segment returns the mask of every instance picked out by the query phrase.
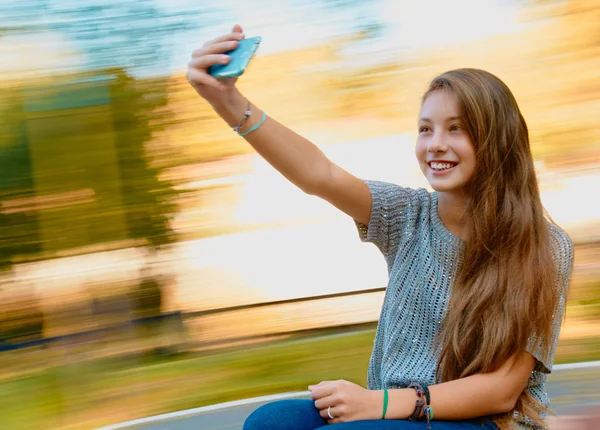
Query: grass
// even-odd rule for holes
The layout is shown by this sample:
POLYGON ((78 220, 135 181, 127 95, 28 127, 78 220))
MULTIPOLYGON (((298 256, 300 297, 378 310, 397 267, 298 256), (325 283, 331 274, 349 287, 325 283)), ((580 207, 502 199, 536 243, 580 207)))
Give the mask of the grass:
MULTIPOLYGON (((322 380, 345 379, 362 385, 366 385, 366 373, 375 331, 368 331, 300 340, 290 340, 251 347, 206 353, 191 353, 172 358, 143 357, 97 360, 83 364, 74 360, 69 364, 51 367, 34 375, 6 381, 0 384, 0 403, 3 411, 0 415, 0 427, 15 430, 36 428, 53 429, 78 429, 91 428, 132 419, 238 399, 289 391, 304 391, 308 385, 322 380)), ((555 362, 560 363, 600 359, 600 337, 561 342, 555 362)))
POLYGON ((81 364, 75 363, 49 368, 37 374, 4 382, 0 386, 0 402, 3 411, 0 415, 0 428, 20 429, 43 428, 90 428, 130 419, 231 400, 287 391, 306 390, 307 385, 326 379, 345 379, 364 384, 373 335, 371 331, 340 336, 267 344, 246 349, 212 353, 193 353, 174 358, 160 358, 144 357, 132 359, 107 359, 81 364))

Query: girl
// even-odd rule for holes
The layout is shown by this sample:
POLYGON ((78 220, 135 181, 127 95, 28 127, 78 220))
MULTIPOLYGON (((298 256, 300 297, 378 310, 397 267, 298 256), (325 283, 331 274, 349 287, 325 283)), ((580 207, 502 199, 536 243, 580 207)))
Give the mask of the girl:
POLYGON ((229 61, 223 53, 235 47, 244 36, 237 24, 231 33, 215 39, 193 53, 187 80, 230 126, 234 127, 266 160, 303 191, 325 199, 355 220, 361 240, 375 243, 388 263, 389 279, 369 365, 367 389, 346 381, 324 381, 309 387, 312 399, 279 401, 260 407, 246 421, 244 429, 279 429, 310 430, 327 426, 332 429, 406 429, 543 428, 549 400, 544 385, 553 362, 573 261, 573 246, 567 234, 545 218, 535 175, 527 127, 514 98, 504 83, 489 73, 474 69, 451 70, 434 79, 422 99, 415 156, 434 192, 359 179, 329 161, 316 146, 264 114, 237 91, 234 80, 218 81, 206 73, 209 66, 229 61))

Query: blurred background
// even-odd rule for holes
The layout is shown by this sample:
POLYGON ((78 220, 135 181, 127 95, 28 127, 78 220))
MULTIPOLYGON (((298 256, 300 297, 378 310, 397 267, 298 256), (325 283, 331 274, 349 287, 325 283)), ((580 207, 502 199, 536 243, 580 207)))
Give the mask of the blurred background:
MULTIPOLYGON (((265 394, 301 390, 323 379, 342 378, 363 384, 387 276, 385 262, 374 246, 361 244, 351 219, 289 185, 222 122, 188 85, 184 74, 192 51, 240 22, 248 36, 263 36, 258 55, 238 84, 245 95, 271 115, 318 144, 331 159, 359 177, 427 188, 413 155, 420 98, 431 78, 450 68, 477 66, 498 75, 513 91, 528 122, 544 205, 554 220, 569 232, 576 249, 575 269, 556 360, 557 364, 600 360, 600 206, 596 202, 600 180, 600 3, 596 0, 369 0, 284 0, 197 2, 190 0, 25 0, 0 2, 0 332, 0 429, 86 429, 152 415, 265 394)), ((578 404, 576 380, 557 402, 578 404)), ((584 392, 587 398, 600 402, 597 386, 584 392)))

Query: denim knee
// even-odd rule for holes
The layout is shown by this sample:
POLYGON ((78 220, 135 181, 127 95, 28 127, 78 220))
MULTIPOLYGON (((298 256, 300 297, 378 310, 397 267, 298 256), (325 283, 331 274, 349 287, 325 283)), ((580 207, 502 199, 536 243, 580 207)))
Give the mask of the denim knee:
POLYGON ((327 424, 325 420, 319 416, 319 412, 315 407, 313 401, 306 399, 295 399, 291 400, 281 400, 266 404, 255 410, 246 420, 242 430, 312 430, 327 424))

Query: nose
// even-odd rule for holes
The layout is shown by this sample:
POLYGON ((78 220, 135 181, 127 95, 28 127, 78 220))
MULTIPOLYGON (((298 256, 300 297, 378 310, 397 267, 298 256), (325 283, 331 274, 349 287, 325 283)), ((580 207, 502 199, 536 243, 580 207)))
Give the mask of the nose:
POLYGON ((429 139, 427 147, 427 151, 431 153, 443 152, 447 152, 447 145, 443 136, 441 132, 434 132, 430 139, 429 139))

